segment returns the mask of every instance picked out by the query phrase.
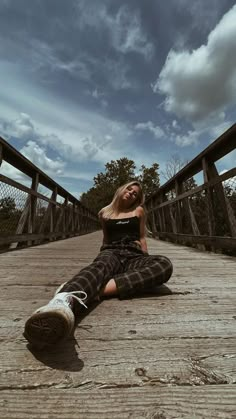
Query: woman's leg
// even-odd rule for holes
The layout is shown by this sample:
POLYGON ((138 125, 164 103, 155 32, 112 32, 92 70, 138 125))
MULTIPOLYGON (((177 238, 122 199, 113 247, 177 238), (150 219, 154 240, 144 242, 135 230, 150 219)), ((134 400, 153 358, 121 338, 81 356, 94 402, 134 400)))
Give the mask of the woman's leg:
POLYGON ((111 278, 102 290, 101 289, 100 296, 113 296, 118 294, 118 291, 115 280, 111 278))
POLYGON ((70 280, 66 283, 63 286, 60 290, 60 292, 70 292, 81 291, 86 292, 87 296, 85 300, 86 304, 94 300, 95 297, 100 294, 101 290, 105 287, 110 278, 117 274, 122 272, 123 268, 121 264, 120 259, 111 249, 101 251, 92 264, 91 264, 84 268, 70 280))
POLYGON ((118 294, 121 299, 129 297, 135 295, 135 293, 146 289, 150 289, 159 286, 168 281, 171 276, 173 271, 173 267, 171 261, 167 257, 159 255, 155 256, 149 255, 142 255, 132 258, 127 258, 124 274, 119 274, 114 276, 114 280, 116 284, 118 294))
POLYGON ((83 269, 62 287, 48 304, 35 311, 25 324, 24 337, 32 344, 38 347, 42 347, 46 345, 55 344, 69 336, 74 327, 75 319, 74 313, 80 305, 85 305, 92 301, 96 295, 98 295, 101 289, 112 276, 122 271, 122 266, 118 257, 110 250, 103 250, 97 257, 92 264, 83 269))

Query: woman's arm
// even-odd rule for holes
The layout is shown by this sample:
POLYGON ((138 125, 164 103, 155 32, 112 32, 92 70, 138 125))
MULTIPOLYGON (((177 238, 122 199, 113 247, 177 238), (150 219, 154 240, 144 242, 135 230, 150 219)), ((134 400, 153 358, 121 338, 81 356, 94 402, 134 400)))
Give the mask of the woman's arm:
POLYGON ((99 214, 99 219, 102 227, 103 235, 103 239, 102 243, 103 245, 107 243, 107 236, 105 224, 102 214, 99 214))
POLYGON ((138 207, 136 210, 136 214, 139 218, 140 222, 140 240, 141 248, 143 252, 148 252, 147 247, 146 239, 145 237, 146 223, 146 219, 144 210, 142 207, 138 207))

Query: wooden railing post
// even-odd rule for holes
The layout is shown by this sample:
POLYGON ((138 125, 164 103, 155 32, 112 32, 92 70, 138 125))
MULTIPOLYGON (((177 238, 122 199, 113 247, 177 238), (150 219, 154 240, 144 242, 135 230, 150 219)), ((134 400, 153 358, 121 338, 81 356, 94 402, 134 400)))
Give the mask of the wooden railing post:
POLYGON ((65 199, 63 207, 64 207, 63 210, 62 226, 63 236, 65 239, 67 232, 67 216, 66 218, 68 207, 68 195, 65 199))
POLYGON ((98 222, 95 215, 90 210, 85 208, 76 197, 72 195, 37 167, 9 144, 4 139, 0 137, 0 166, 3 161, 11 165, 27 176, 32 179, 31 188, 20 183, 0 173, 0 181, 1 189, 6 184, 10 188, 15 188, 21 196, 22 200, 25 193, 23 212, 19 207, 18 202, 13 195, 13 189, 10 197, 16 208, 13 210, 8 210, 9 220, 15 227, 15 221, 17 216, 18 224, 16 230, 13 234, 6 235, 4 231, 0 237, 0 241, 7 251, 10 244, 13 249, 20 243, 29 245, 38 244, 47 240, 54 240, 78 234, 82 229, 84 233, 92 231, 98 227, 98 222), (39 184, 53 192, 50 198, 38 192, 38 186, 39 184), (57 201, 57 194, 65 200, 63 206, 57 201))
MULTIPOLYGON (((230 233, 232 237, 236 237, 236 219, 229 201, 226 196, 225 193, 224 189, 221 182, 216 185, 215 184, 215 189, 218 195, 225 218, 225 220, 228 226, 230 233)), ((214 163, 212 161, 212 163, 208 165, 208 175, 210 179, 219 176, 217 169, 214 163)))
MULTIPOLYGON (((181 206, 181 202, 179 199, 176 204, 176 225, 177 231, 178 233, 182 232, 182 217, 181 206)), ((177 179, 175 181, 175 187, 176 197, 177 197, 182 193, 183 185, 182 183, 181 185, 177 179)))
POLYGON ((72 216, 71 231, 73 235, 75 232, 75 226, 76 210, 76 205, 77 204, 73 203, 72 210, 72 216))
MULTIPOLYGON (((36 219, 37 201, 38 197, 32 194, 31 197, 31 211, 30 224, 29 228, 31 233, 35 233, 36 231, 36 219)), ((37 171, 32 179, 31 189, 35 192, 37 192, 38 188, 39 180, 39 173, 38 175, 37 171)))
MULTIPOLYGON (((215 221, 213 203, 213 187, 209 187, 209 185, 208 185, 206 190, 205 191, 206 195, 207 209, 208 221, 209 235, 214 236, 215 234, 215 221)), ((204 179, 204 183, 208 183, 210 179, 209 174, 208 163, 205 157, 203 157, 202 162, 203 173, 204 179)))
POLYGON ((3 147, 1 143, 0 146, 0 168, 3 160, 3 147))
POLYGON ((155 213, 154 208, 155 204, 155 200, 152 200, 150 204, 150 210, 149 208, 150 214, 149 220, 150 226, 150 228, 152 232, 154 237, 157 235, 157 231, 155 217, 155 213))
POLYGON ((170 205, 169 204, 169 209, 171 222, 173 234, 174 232, 175 234, 177 233, 177 229, 176 222, 173 212, 172 206, 170 205))
MULTIPOLYGON (((53 191, 52 196, 53 201, 55 201, 56 202, 51 205, 50 218, 50 230, 49 228, 50 233, 53 233, 55 231, 56 221, 56 209, 57 191, 57 187, 55 187, 53 191)), ((50 241, 54 239, 52 238, 48 239, 50 240, 50 241)))
MULTIPOLYGON (((166 232, 166 221, 164 208, 162 207, 160 210, 160 215, 162 224, 163 232, 166 232)), ((160 203, 163 203, 164 201, 164 197, 163 193, 161 193, 160 198, 160 203)))
MULTIPOLYGON (((22 212, 16 229, 15 234, 19 234, 23 233, 23 231, 31 212, 30 210, 31 204, 31 197, 29 194, 26 200, 24 208, 22 212)), ((10 248, 10 249, 14 249, 17 247, 18 243, 18 242, 11 243, 10 248)), ((26 225, 29 227, 29 224, 26 225)))

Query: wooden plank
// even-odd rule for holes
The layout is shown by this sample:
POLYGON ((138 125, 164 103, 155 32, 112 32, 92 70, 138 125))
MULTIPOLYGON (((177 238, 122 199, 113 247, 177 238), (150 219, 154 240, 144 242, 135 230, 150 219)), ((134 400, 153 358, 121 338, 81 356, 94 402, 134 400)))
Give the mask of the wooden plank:
POLYGON ((79 387, 86 379, 92 383, 103 382, 106 387, 111 387, 115 382, 117 386, 139 386, 145 384, 162 385, 176 385, 181 386, 216 384, 236 384, 235 357, 235 350, 236 338, 222 339, 180 339, 136 340, 132 339, 119 341, 92 340, 78 339, 79 347, 76 347, 76 342, 71 338, 57 350, 53 349, 47 352, 26 351, 25 342, 19 338, 15 341, 11 340, 1 343, 0 356, 2 360, 0 370, 0 391, 4 389, 7 382, 8 388, 25 387, 40 382, 42 386, 50 385, 52 381, 58 385, 67 381, 69 376, 75 387, 79 387), (65 370, 69 371, 65 381, 65 370))
POLYGON ((115 385, 111 388, 106 388, 101 381, 95 385, 87 380, 78 388, 73 388, 73 383, 67 382, 57 386, 52 382, 45 389, 36 383, 29 387, 13 390, 5 390, 1 392, 2 399, 1 406, 2 417, 6 419, 15 418, 20 419, 31 418, 38 419, 79 418, 84 419, 96 418, 137 419, 166 419, 185 418, 204 419, 208 418, 215 419, 235 419, 235 407, 236 389, 234 385, 214 385, 190 387, 184 386, 173 387, 144 385, 137 388, 121 387, 115 385))
POLYGON ((35 352, 28 350, 26 341, 22 335, 25 321, 34 310, 47 302, 53 295, 58 285, 68 280, 83 267, 90 263, 99 251, 102 235, 101 230, 91 234, 6 253, 0 255, 0 273, 1 281, 0 312, 1 339, 0 354, 0 418, 68 418, 72 417, 87 418, 104 417, 173 419, 178 417, 195 418, 234 418, 236 370, 235 304, 236 288, 235 276, 236 266, 235 258, 152 239, 147 240, 150 254, 165 254, 172 260, 174 267, 173 276, 165 286, 148 294, 144 294, 128 300, 104 299, 100 304, 96 303, 88 310, 84 310, 78 320, 74 335, 63 344, 49 351, 35 352))

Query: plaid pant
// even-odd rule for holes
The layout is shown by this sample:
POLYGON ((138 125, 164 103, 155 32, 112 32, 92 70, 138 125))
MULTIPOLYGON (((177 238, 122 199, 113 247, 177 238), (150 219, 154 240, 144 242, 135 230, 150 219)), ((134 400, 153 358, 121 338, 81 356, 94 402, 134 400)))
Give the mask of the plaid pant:
POLYGON ((124 243, 126 242, 112 242, 114 243, 102 246, 98 255, 92 263, 83 269, 64 285, 60 292, 82 291, 86 292, 87 296, 86 303, 91 302, 94 298, 98 296, 101 290, 112 277, 115 281, 120 299, 132 297, 136 293, 146 289, 156 287, 168 281, 172 273, 173 269, 172 263, 167 257, 158 255, 153 256, 143 252, 140 247, 134 242, 124 243))

